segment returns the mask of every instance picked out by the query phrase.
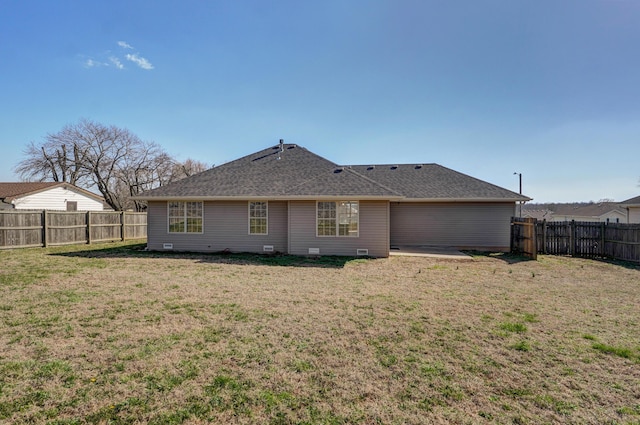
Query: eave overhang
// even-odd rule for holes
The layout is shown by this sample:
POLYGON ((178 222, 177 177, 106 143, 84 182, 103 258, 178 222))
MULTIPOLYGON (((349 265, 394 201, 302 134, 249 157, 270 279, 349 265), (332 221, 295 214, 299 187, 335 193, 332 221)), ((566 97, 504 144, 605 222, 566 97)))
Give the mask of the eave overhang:
POLYGON ((388 196, 352 195, 314 195, 292 196, 262 196, 248 195, 246 196, 157 196, 149 197, 139 196, 133 197, 130 199, 146 201, 305 201, 328 200, 360 200, 365 201, 369 200, 374 201, 400 201, 405 199, 399 196, 392 197, 388 196))
POLYGON ((409 203, 467 203, 471 202, 476 203, 482 202, 487 203, 507 203, 524 202, 531 201, 533 198, 524 197, 522 198, 403 198, 399 201, 409 203))

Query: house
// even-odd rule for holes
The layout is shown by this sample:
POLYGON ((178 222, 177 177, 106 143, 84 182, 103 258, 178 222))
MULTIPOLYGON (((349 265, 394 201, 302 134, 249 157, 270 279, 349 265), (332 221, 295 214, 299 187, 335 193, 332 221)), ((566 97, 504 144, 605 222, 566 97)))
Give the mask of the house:
POLYGON ((627 223, 640 223, 640 196, 636 196, 638 197, 631 198, 620 203, 619 205, 626 210, 627 223))
POLYGON ((603 202, 595 203, 591 203, 553 204, 550 208, 552 211, 552 217, 547 221, 571 221, 594 222, 619 223, 627 223, 626 211, 616 203, 610 202, 603 202))
POLYGON ((103 211, 103 198, 93 193, 68 183, 60 182, 8 182, 0 183, 0 209, 37 210, 90 211, 103 211))
POLYGON ((279 144, 162 187, 144 193, 137 198, 148 202, 148 249, 155 250, 258 252, 279 252, 297 255, 363 255, 387 257, 392 247, 429 245, 457 247, 461 249, 508 250, 510 242, 510 218, 515 214, 515 203, 529 198, 436 164, 400 164, 340 166, 295 144, 279 144))

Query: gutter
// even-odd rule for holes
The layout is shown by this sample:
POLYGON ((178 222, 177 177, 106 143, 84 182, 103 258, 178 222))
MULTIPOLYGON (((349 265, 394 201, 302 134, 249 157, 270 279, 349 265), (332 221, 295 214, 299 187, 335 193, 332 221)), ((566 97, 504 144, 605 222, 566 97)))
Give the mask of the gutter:
POLYGON ((372 196, 350 195, 309 195, 307 196, 162 196, 152 197, 138 196, 132 197, 129 199, 148 201, 315 201, 320 199, 325 200, 364 200, 393 201, 402 201, 406 198, 399 196, 395 197, 387 196, 372 196))
POLYGON ((394 197, 388 196, 370 196, 348 195, 310 195, 308 196, 202 196, 156 196, 152 197, 138 196, 132 197, 129 199, 147 201, 316 201, 320 199, 325 200, 372 200, 411 203, 457 203, 480 202, 500 203, 525 202, 532 200, 532 198, 525 197, 521 198, 409 198, 398 196, 394 197))
POLYGON ((524 202, 531 201, 533 198, 524 197, 522 198, 406 198, 402 199, 402 202, 412 203, 416 202, 425 203, 454 203, 477 202, 505 203, 518 202, 524 202))

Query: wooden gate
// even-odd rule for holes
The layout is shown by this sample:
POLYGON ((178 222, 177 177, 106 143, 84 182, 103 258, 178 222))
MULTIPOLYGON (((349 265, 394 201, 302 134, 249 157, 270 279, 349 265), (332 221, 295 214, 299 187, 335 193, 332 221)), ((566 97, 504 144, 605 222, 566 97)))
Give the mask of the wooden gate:
POLYGON ((531 259, 536 260, 538 251, 537 247, 536 218, 525 218, 513 217, 511 220, 511 252, 523 255, 531 259))

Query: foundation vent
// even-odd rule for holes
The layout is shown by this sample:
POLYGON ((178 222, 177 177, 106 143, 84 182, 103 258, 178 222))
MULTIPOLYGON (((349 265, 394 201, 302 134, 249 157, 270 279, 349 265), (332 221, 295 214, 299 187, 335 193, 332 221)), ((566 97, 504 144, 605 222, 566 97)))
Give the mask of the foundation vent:
POLYGON ((308 248, 308 254, 311 255, 319 255, 320 253, 320 248, 308 248))
POLYGON ((263 248, 263 252, 273 252, 274 250, 274 246, 272 245, 264 245, 263 248))
POLYGON ((173 248, 173 244, 171 243, 163 243, 163 249, 170 250, 174 249, 173 248))
POLYGON ((369 254, 368 249, 357 249, 356 251, 356 255, 359 256, 368 256, 369 254))

